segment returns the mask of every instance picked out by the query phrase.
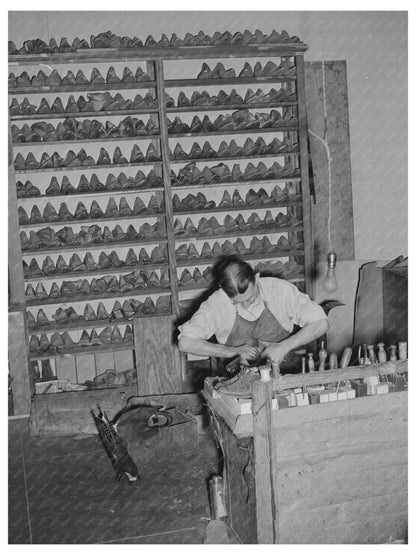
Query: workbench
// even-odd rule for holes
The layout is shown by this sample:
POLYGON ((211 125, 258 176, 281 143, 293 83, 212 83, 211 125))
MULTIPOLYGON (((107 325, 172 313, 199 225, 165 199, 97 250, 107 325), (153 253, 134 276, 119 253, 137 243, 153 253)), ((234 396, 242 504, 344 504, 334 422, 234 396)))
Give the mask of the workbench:
POLYGON ((241 543, 321 544, 340 543, 387 543, 407 539, 407 390, 326 403, 275 409, 272 397, 279 392, 316 383, 331 383, 338 379, 365 377, 407 370, 407 362, 391 363, 298 375, 283 376, 266 383, 255 381, 250 413, 241 414, 241 404, 235 397, 218 393, 213 386, 214 378, 207 378, 203 394, 209 408, 214 435, 224 454, 224 495, 229 525, 241 543))

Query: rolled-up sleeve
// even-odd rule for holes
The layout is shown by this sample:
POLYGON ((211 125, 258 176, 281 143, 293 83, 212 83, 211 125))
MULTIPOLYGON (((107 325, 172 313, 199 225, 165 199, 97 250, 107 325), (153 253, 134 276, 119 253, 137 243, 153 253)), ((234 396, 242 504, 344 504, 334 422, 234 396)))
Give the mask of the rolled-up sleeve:
POLYGON ((287 283, 288 287, 285 292, 285 299, 286 311, 291 318, 293 323, 301 327, 305 326, 306 324, 320 320, 327 319, 327 317, 321 306, 315 301, 311 300, 309 296, 301 292, 291 283, 287 283))
POLYGON ((216 333, 215 316, 211 307, 205 302, 203 302, 197 312, 186 322, 178 327, 180 332, 179 339, 184 336, 200 339, 208 339, 216 333))

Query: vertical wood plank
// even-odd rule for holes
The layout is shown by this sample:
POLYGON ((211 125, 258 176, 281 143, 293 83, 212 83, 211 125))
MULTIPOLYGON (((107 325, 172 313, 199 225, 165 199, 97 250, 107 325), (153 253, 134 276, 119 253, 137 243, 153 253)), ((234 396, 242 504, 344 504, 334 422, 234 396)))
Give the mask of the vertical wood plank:
POLYGON ((171 301, 173 314, 179 315, 178 283, 176 262, 175 255, 175 246, 173 224, 173 215, 172 196, 170 175, 169 144, 168 140, 167 117, 165 102, 164 98, 165 94, 163 64, 163 60, 159 59, 156 62, 156 76, 159 118, 160 136, 164 187, 165 201, 166 227, 171 289, 171 301))
POLYGON ((332 184, 331 195, 332 199, 331 206, 332 215, 331 234, 332 249, 337 252, 338 260, 354 260, 355 256, 350 146, 347 75, 346 61, 341 60, 323 62, 306 62, 304 74, 305 82, 305 97, 304 102, 306 106, 316 199, 313 224, 315 239, 314 256, 317 262, 325 262, 328 250, 328 214, 329 178, 327 153, 323 144, 312 133, 323 139, 326 130, 326 138, 331 156, 331 178, 332 184), (323 72, 325 76, 325 108, 323 96, 323 72))
POLYGON ((25 320, 23 311, 13 311, 8 313, 8 352, 10 373, 12 378, 12 390, 14 415, 21 415, 30 413, 31 399, 31 382, 29 372, 28 346, 26 341, 25 326, 25 320))
POLYGON ((181 368, 178 347, 172 343, 173 321, 173 316, 156 316, 158 317, 140 318, 134 318, 134 333, 137 375, 138 383, 138 395, 144 395, 182 393, 182 387, 181 368))
POLYGON ((271 379, 269 382, 255 381, 252 386, 253 437, 256 487, 257 534, 259 544, 272 544, 279 543, 278 533, 277 510, 274 483, 274 478, 278 473, 274 471, 276 454, 274 447, 274 437, 272 431, 272 399, 273 383, 271 379))
MULTIPOLYGON (((24 306, 25 302, 24 289, 24 281, 22 261, 22 256, 17 206, 17 197, 15 180, 14 165, 13 161, 14 157, 10 131, 9 131, 8 136, 9 149, 8 180, 8 257, 10 302, 15 305, 24 306)), ((9 130, 10 130, 10 120, 9 122, 9 130)))
POLYGON ((305 258, 305 277, 306 293, 312 296, 313 292, 312 287, 312 281, 313 247, 311 240, 311 231, 312 227, 310 205, 309 173, 308 154, 308 142, 307 140, 308 128, 305 101, 304 60, 300 54, 295 57, 296 66, 298 110, 300 155, 301 173, 302 202, 304 254, 305 258))

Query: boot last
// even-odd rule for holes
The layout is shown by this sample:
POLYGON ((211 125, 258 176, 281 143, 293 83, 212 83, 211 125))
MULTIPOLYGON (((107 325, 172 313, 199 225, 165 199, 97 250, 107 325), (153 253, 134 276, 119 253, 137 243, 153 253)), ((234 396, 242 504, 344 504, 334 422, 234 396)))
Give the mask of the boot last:
POLYGON ((175 219, 174 226, 174 235, 177 236, 185 235, 186 232, 185 231, 182 223, 179 219, 175 219))
POLYGON ((95 219, 104 217, 104 213, 103 212, 99 206, 97 202, 98 201, 93 200, 90 209, 90 214, 89 212, 90 217, 95 219))
POLYGON ((151 214, 155 214, 161 212, 160 207, 156 199, 155 195, 152 195, 149 201, 148 206, 148 212, 151 214))
POLYGON ((184 229, 187 235, 194 235, 196 232, 197 234, 197 229, 194 225, 191 219, 188 217, 185 222, 184 227, 184 229))
POLYGON ((195 281, 192 275, 188 269, 184 269, 181 274, 179 282, 181 286, 184 286, 195 285, 195 281))
POLYGON ((228 214, 225 217, 224 221, 225 229, 230 232, 236 231, 238 228, 238 226, 234 218, 228 214))
MULTIPOLYGON (((64 176, 62 180, 62 194, 65 195, 75 194, 77 192, 75 188, 70 182, 67 176, 64 176)), ((53 194, 61 194, 61 191, 58 184, 58 192, 56 192, 55 184, 53 183, 56 178, 54 176, 51 180, 50 186, 48 187, 52 188, 53 186, 53 194)), ((52 191, 51 193, 48 194, 52 194, 52 191)))
POLYGON ((156 309, 157 313, 163 314, 170 313, 170 297, 167 295, 166 295, 159 297, 156 301, 156 309))
POLYGON ((216 158, 217 156, 217 154, 215 150, 213 149, 208 141, 205 141, 202 151, 202 156, 205 158, 216 158))
POLYGON ((71 322, 65 310, 61 308, 58 308, 54 314, 53 313, 52 317, 58 325, 59 324, 63 324, 71 322))
POLYGON ((253 71, 251 65, 247 62, 245 62, 243 68, 239 74, 238 77, 241 78, 249 78, 253 77, 253 71))
POLYGON ((86 193, 91 191, 90 183, 84 174, 82 174, 80 178, 79 184, 77 188, 77 192, 80 193, 86 193))
POLYGON ((252 213, 248 219, 248 223, 251 229, 258 229, 262 227, 264 227, 264 223, 260 218, 257 213, 252 213))
POLYGON ((36 290, 36 298, 40 299, 43 298, 47 298, 48 296, 44 287, 42 283, 39 282, 37 285, 36 290))
POLYGON ((233 205, 233 203, 230 195, 228 191, 226 189, 223 194, 223 196, 221 202, 219 203, 219 207, 224 208, 232 207, 233 205))
POLYGON ((134 266, 139 264, 137 257, 133 249, 131 248, 130 248, 127 254, 125 262, 126 266, 134 266))
POLYGON ((92 321, 97 320, 97 316, 93 308, 90 304, 91 303, 87 303, 84 310, 84 319, 87 321, 92 321))
POLYGON ((162 263, 166 261, 167 259, 166 251, 166 247, 162 247, 158 246, 152 250, 150 258, 152 263, 162 263))
POLYGON ((111 336, 112 328, 109 326, 108 326, 104 328, 99 335, 99 338, 102 344, 107 344, 111 343, 111 336))
POLYGON ((236 188, 233 193, 232 200, 233 207, 234 206, 244 206, 245 203, 244 202, 240 195, 240 194, 236 188))
POLYGON ((89 282, 85 279, 83 280, 79 280, 76 282, 77 286, 77 295, 82 295, 86 296, 90 295, 90 286, 89 282))
POLYGON ((83 262, 85 264, 87 272, 88 271, 94 271, 98 269, 98 265, 95 262, 93 257, 90 252, 87 252, 84 257, 83 262))
POLYGON ((63 273, 70 272, 71 270, 70 266, 68 266, 62 256, 63 255, 59 255, 56 262, 56 268, 58 273, 63 273))
POLYGON ((133 163, 144 162, 145 160, 145 158, 142 152, 139 147, 135 144, 133 147, 130 158, 130 162, 133 163))
POLYGON ((114 326, 112 331, 111 338, 111 343, 122 343, 123 339, 118 326, 114 326))
POLYGON ((267 227, 273 227, 275 226, 275 222, 270 210, 267 210, 264 219, 264 225, 267 227))
POLYGON ((69 350, 75 348, 76 346, 75 342, 72 339, 68 332, 64 331, 62 335, 62 339, 64 343, 64 346, 65 350, 69 350))
POLYGON ((33 284, 29 284, 26 288, 25 292, 25 296, 28 298, 35 298, 36 296, 36 294, 33 286, 31 285, 33 284))
POLYGON ((192 104, 190 100, 188 99, 183 91, 180 91, 179 95, 178 96, 177 103, 178 107, 188 107, 192 106, 192 104))
POLYGON ((82 202, 78 202, 74 216, 75 219, 80 220, 84 219, 88 219, 89 215, 87 209, 83 203, 82 202))
POLYGON ((104 79, 97 68, 93 68, 91 74, 90 80, 90 84, 95 84, 93 85, 101 84, 105 84, 105 80, 104 79))
POLYGON ((175 251, 175 256, 176 260, 187 260, 188 258, 188 249, 186 245, 180 245, 175 251))
MULTIPOLYGON (((15 170, 23 170, 28 169, 24 158, 21 153, 18 153, 15 158, 14 163, 15 170)), ((39 166, 39 165, 35 158, 33 156, 33 159, 35 163, 35 168, 36 170, 39 166)))
POLYGON ((154 304, 152 299, 150 297, 146 297, 145 301, 141 309, 141 312, 146 315, 153 314, 157 313, 156 312, 156 308, 154 304))
POLYGON ((271 243, 270 239, 266 236, 264 236, 262 241, 263 243, 263 252, 266 253, 275 253, 276 251, 276 246, 271 243))
POLYGON ((104 279, 110 278, 107 281, 107 292, 110 293, 116 293, 120 292, 120 286, 119 282, 116 278, 115 276, 106 276, 104 279))
POLYGON ((116 74, 115 70, 113 66, 110 66, 108 70, 106 78, 106 82, 109 84, 114 83, 119 83, 120 81, 120 79, 116 74))
POLYGON ((49 294, 49 298, 59 298, 61 295, 61 291, 58 285, 54 282, 53 281, 49 294))
POLYGON ((212 259, 213 257, 213 253, 209 243, 205 242, 204 243, 201 252, 201 258, 204 259, 212 259))
POLYGON ((107 151, 102 147, 100 149, 99 156, 97 160, 97 165, 107 165, 111 164, 111 160, 107 151))
POLYGON ((131 320, 134 316, 135 313, 131 306, 130 302, 127 299, 123 302, 122 311, 124 315, 124 316, 127 320, 131 320))
POLYGON ((69 261, 69 265, 71 269, 71 271, 82 271, 86 270, 86 266, 85 265, 81 260, 78 254, 74 253, 71 257, 69 261))
POLYGON ((90 342, 91 346, 97 346, 102 344, 102 342, 100 338, 98 337, 97 332, 95 329, 92 329, 90 337, 90 342))
POLYGON ((38 264, 37 260, 34 258, 32 258, 29 265, 30 276, 35 276, 42 275, 43 273, 38 264))
POLYGON ((221 247, 218 242, 215 242, 212 248, 212 250, 214 258, 218 258, 216 257, 223 255, 221 247))
POLYGON ((210 79, 212 78, 212 74, 209 66, 205 63, 203 63, 201 70, 198 75, 197 78, 198 79, 210 79))
POLYGON ((241 238, 238 238, 233 244, 233 245, 236 250, 238 254, 243 255, 249 254, 250 251, 249 250, 245 245, 241 238))
POLYGON ((116 252, 114 250, 109 254, 109 258, 111 262, 111 267, 120 267, 124 265, 122 261, 119 258, 116 252))
POLYGON ((133 215, 133 212, 126 200, 125 197, 121 197, 119 205, 119 215, 124 217, 128 217, 133 215))
POLYGON ((81 337, 78 342, 78 346, 81 347, 87 347, 91 345, 89 336, 87 330, 83 330, 81 336, 81 337))
POLYGON ((112 218, 114 218, 118 216, 118 208, 116 203, 114 199, 114 197, 110 197, 110 198, 107 205, 105 213, 105 217, 112 218))
POLYGON ((113 154, 113 163, 116 164, 128 164, 128 160, 123 156, 121 151, 119 147, 116 147, 113 154))
POLYGON ((282 235, 282 236, 279 237, 277 244, 277 250, 280 251, 290 251, 291 249, 290 243, 286 237, 282 235))
POLYGON ((165 288, 169 288, 170 286, 169 272, 165 270, 164 269, 161 273, 160 280, 160 287, 165 288))
POLYGON ((53 205, 49 202, 48 202, 45 207, 43 213, 43 219, 40 221, 55 222, 60 220, 59 216, 56 211, 53 205))
MULTIPOLYGON (((130 325, 126 325, 125 331, 124 333, 123 342, 126 343, 132 344, 134 342, 133 331, 131 326, 130 325)), ((129 318, 132 319, 132 318, 133 317, 129 318)))
POLYGON ((29 224, 29 218, 26 212, 23 207, 19 206, 18 209, 18 214, 19 224, 21 225, 25 225, 29 224))
POLYGON ((97 319, 102 320, 108 320, 109 318, 109 316, 105 308, 104 304, 100 301, 98 304, 97 311, 97 319))
POLYGON ((48 338, 46 334, 41 334, 39 345, 40 349, 40 351, 44 351, 42 352, 48 351, 50 346, 48 338))
POLYGON ((225 141, 221 141, 218 151, 218 157, 230 157, 230 151, 228 146, 226 142, 225 141))
POLYGON ((113 240, 116 241, 123 241, 127 239, 127 232, 126 234, 118 223, 112 231, 113 240))
POLYGON ((198 224, 198 234, 201 235, 210 235, 214 233, 214 231, 207 219, 204 217, 202 217, 198 224))
POLYGON ((57 269, 56 269, 55 265, 49 255, 44 260, 42 266, 42 270, 44 274, 49 275, 57 273, 57 269))
POLYGON ((203 153, 199 144, 195 142, 194 142, 192 146, 189 154, 189 158, 194 159, 198 159, 203 157, 203 153))
POLYGON ((160 158, 159 154, 155 148, 152 143, 150 143, 146 152, 146 160, 149 161, 158 161, 161 159, 160 158))

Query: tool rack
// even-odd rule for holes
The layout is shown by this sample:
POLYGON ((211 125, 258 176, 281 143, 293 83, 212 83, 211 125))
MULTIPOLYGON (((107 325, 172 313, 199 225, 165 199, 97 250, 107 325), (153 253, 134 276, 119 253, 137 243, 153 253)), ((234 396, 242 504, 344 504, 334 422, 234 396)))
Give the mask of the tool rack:
MULTIPOLYGON (((311 294, 312 251, 303 57, 308 46, 301 42, 279 44, 233 45, 191 47, 113 48, 82 50, 72 53, 9 55, 9 70, 17 75, 24 70, 33 75, 45 66, 58 70, 63 77, 68 68, 74 72, 81 68, 87 76, 91 68, 98 66, 103 77, 110 66, 117 66, 116 73, 121 75, 122 67, 141 67, 151 77, 149 81, 53 86, 9 88, 9 100, 27 98, 37 106, 44 95, 50 99, 71 94, 75 96, 89 92, 151 93, 158 105, 146 109, 17 115, 10 115, 10 126, 45 120, 55 125, 69 117, 116 121, 128 116, 140 117, 147 116, 157 125, 155 134, 128 137, 12 143, 9 170, 9 203, 28 208, 36 204, 44 207, 49 200, 57 211, 61 202, 66 202, 73 213, 79 200, 88 206, 95 199, 103 211, 111 196, 117 201, 124 195, 131 207, 137 196, 147 202, 151 195, 157 195, 162 208, 160 213, 125 217, 48 222, 16 226, 12 217, 9 239, 16 248, 9 251, 10 285, 14 297, 28 310, 44 309, 51 323, 26 325, 27 343, 33 335, 46 334, 49 340, 53 332, 69 332, 75 344, 84 330, 96 329, 98 333, 107 326, 119 325, 123 336, 131 322, 126 319, 81 321, 53 324, 52 313, 58 307, 74 306, 80 316, 86 303, 105 302, 108 314, 115 300, 169 297, 171 319, 183 316, 191 301, 209 287, 209 282, 181 284, 180 277, 184 269, 205 269, 215 264, 215 258, 181 259, 174 255, 179 246, 193 244, 199 252, 206 241, 212 246, 216 241, 223 249, 224 241, 241 238, 247 246, 253 237, 269 237, 274 245, 282 234, 299 247, 294 250, 244 254, 244 258, 263 271, 274 261, 293 261, 302 266, 302 272, 286 276, 302 290, 311 294), (175 160, 170 156, 175 144, 184 140, 207 141, 238 139, 243 136, 269 138, 279 136, 296 145, 294 151, 252 156, 266 164, 274 159, 291 163, 295 170, 293 174, 272 179, 235 182, 174 185, 170 175, 189 163, 250 162, 251 156, 222 157, 175 160), (143 222, 158 223, 165 232, 162 237, 105 243, 23 250, 18 245, 20 231, 35 231, 41 227, 51 227, 56 231, 65 226, 71 226, 75 232, 83 225, 113 226, 119 223, 124 230, 131 222, 138 228, 143 222), (42 283, 46 289, 55 281, 98 278, 107 275, 121 276, 134 270, 160 273, 168 270, 170 281, 169 288, 146 288, 129 291, 53 298, 26 298, 26 285, 42 283), (135 144, 153 144, 160 155, 159 160, 130 163, 36 169, 14 170, 13 162, 20 151, 25 158, 29 151, 52 153, 58 149, 63 158, 68 150, 86 149, 88 155, 103 146, 110 153, 118 145, 125 157, 135 144), (100 253, 115 250, 122 261, 130 247, 138 254, 143 247, 148 254, 156 246, 167 248, 167 258, 163 262, 51 275, 23 275, 22 262, 35 257, 41 267, 45 256, 69 258, 74 253, 83 256, 90 251, 96 261, 100 253), (246 108, 254 112, 276 110, 296 117, 297 125, 258 129, 245 129, 192 133, 168 133, 168 118, 202 116, 217 112, 228 114, 246 108), (166 106, 163 99, 175 89, 187 91, 187 97, 197 88, 208 88, 213 95, 227 85, 240 89, 278 86, 294 95, 290 101, 262 103, 190 106, 166 106), (193 63, 209 62, 212 66, 219 60, 242 64, 260 59, 276 61, 287 60, 295 71, 293 76, 205 79, 186 78, 172 79, 165 77, 171 63, 182 76, 193 63), (265 214, 268 209, 274 218, 283 209, 297 217, 297 226, 271 227, 220 232, 212 236, 201 236, 196 232, 181 237, 174 234, 174 220, 191 218, 196 227, 199 218, 214 215, 222 225, 221 217, 243 215, 245 221, 253 213, 265 214), (82 174, 97 173, 102 184, 109 173, 128 172, 132 175, 142 167, 163 180, 160 186, 97 191, 70 195, 46 196, 45 191, 51 178, 56 177, 60 182, 65 175, 74 185, 82 174), (270 194, 275 185, 290 187, 291 197, 264 207, 245 205, 224 208, 218 207, 220 196, 226 191, 238 191, 243 199, 248 190, 263 188, 270 194), (182 198, 192 192, 216 197, 216 206, 207 210, 174 210, 172 200, 175 193, 182 198), (30 180, 41 190, 41 196, 16 198, 16 181, 30 180)), ((75 346, 57 351, 30 352, 30 361, 51 360, 117 351, 134 351, 134 341, 130 340, 85 347, 75 346)), ((149 318, 168 314, 156 312, 152 314, 136 314, 135 318, 149 318)), ((98 366, 89 379, 104 370, 98 366)), ((80 376, 71 381, 81 382, 80 376)))

